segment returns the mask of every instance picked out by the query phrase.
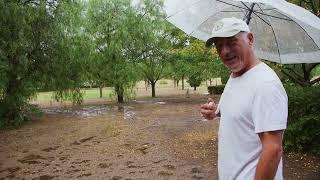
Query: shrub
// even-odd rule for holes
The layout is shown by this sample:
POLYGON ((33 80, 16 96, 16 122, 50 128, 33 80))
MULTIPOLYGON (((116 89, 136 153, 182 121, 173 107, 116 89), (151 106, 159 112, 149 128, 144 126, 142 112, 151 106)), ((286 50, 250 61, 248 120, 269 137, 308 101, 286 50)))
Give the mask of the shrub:
POLYGON ((224 89, 225 85, 218 85, 216 86, 208 86, 207 90, 208 88, 208 92, 210 95, 217 94, 222 94, 224 89))
POLYGON ((308 87, 301 87, 286 85, 286 90, 288 95, 289 101, 288 123, 288 127, 285 134, 284 141, 284 145, 285 149, 289 151, 310 152, 314 154, 320 155, 320 102, 320 86, 308 87))
POLYGON ((165 80, 161 80, 159 83, 162 85, 165 85, 169 83, 165 80))
POLYGON ((202 77, 198 74, 193 74, 195 75, 190 76, 187 82, 189 83, 192 88, 193 86, 195 91, 197 89, 195 88, 200 86, 202 81, 203 81, 202 77))

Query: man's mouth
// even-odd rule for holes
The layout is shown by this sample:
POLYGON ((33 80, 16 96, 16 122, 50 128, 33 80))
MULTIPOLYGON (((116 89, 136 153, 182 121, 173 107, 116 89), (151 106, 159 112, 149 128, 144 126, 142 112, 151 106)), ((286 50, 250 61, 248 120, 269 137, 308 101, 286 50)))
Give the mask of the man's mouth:
POLYGON ((226 62, 231 63, 236 60, 236 57, 234 55, 233 57, 229 57, 225 59, 226 62))

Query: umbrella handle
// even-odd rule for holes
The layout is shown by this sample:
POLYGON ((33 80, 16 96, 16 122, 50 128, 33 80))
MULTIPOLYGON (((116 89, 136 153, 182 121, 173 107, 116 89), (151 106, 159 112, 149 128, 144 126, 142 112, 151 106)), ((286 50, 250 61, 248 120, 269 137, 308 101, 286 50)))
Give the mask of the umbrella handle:
POLYGON ((248 26, 251 19, 251 17, 253 10, 253 9, 256 3, 252 3, 250 9, 248 7, 248 11, 249 11, 247 15, 246 14, 245 18, 246 23, 248 26))

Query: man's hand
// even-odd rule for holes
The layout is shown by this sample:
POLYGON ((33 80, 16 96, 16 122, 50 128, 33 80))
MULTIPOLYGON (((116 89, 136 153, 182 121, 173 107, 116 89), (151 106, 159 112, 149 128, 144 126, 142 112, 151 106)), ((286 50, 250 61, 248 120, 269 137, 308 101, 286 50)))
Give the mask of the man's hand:
POLYGON ((217 108, 217 107, 212 98, 208 98, 208 100, 206 104, 201 105, 200 110, 201 113, 204 118, 209 120, 213 120, 216 116, 215 112, 217 108))

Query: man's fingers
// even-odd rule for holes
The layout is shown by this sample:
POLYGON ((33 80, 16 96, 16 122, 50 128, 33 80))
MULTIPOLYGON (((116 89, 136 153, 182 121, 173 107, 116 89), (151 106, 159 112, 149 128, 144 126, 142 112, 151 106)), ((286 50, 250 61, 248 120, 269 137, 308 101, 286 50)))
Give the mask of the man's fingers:
POLYGON ((211 104, 203 104, 202 106, 201 104, 201 109, 206 109, 213 110, 214 108, 215 107, 211 104))
POLYGON ((209 114, 214 113, 212 110, 208 109, 200 109, 201 114, 209 114))
POLYGON ((214 111, 216 110, 216 106, 212 98, 208 98, 208 99, 207 103, 200 106, 200 112, 204 118, 209 119, 207 120, 212 120, 215 116, 214 111))
POLYGON ((212 98, 209 97, 207 101, 207 104, 214 106, 215 106, 215 104, 212 98))

